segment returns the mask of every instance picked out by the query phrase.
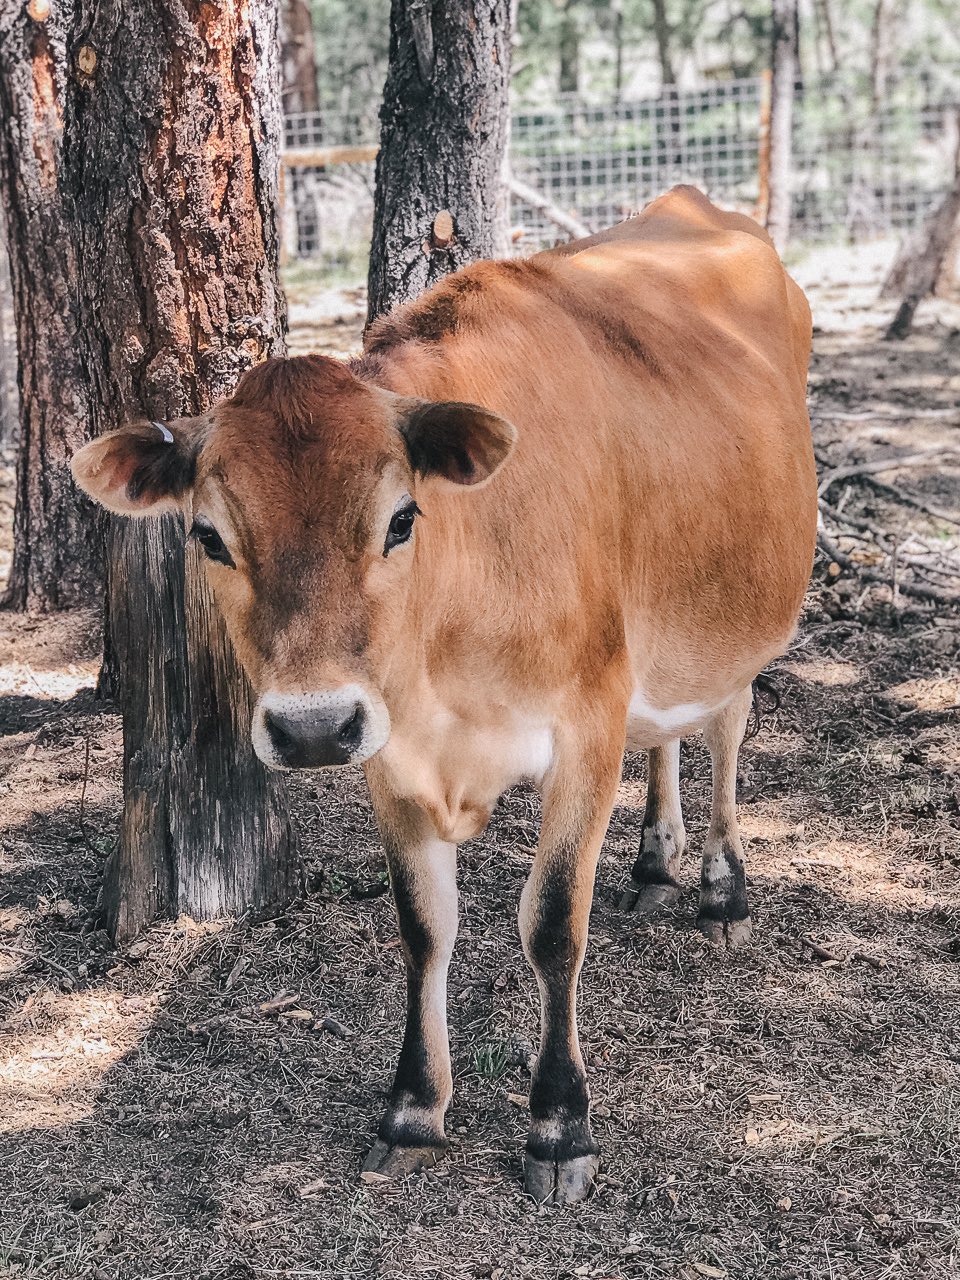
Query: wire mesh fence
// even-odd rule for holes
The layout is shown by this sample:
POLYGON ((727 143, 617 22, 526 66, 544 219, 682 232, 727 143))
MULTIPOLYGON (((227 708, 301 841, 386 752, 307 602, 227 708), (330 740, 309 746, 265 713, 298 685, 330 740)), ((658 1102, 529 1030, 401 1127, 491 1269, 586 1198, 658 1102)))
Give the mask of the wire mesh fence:
MULTIPOLYGON (((538 193, 537 207, 514 194, 510 203, 514 241, 521 252, 553 243, 561 235, 550 211, 573 216, 593 231, 625 217, 677 182, 693 182, 723 204, 755 214, 760 197, 768 84, 763 77, 712 83, 695 90, 668 89, 654 98, 596 105, 561 97, 548 106, 518 110, 512 118, 510 166, 519 186, 538 193)), ((918 227, 952 181, 960 114, 960 84, 945 86, 920 76, 891 85, 878 105, 862 87, 840 79, 797 86, 793 135, 793 233, 796 241, 855 240, 918 227)), ((367 257, 372 216, 374 146, 368 120, 300 115, 287 120, 287 252, 290 257, 319 257, 334 270, 350 268, 367 257)))

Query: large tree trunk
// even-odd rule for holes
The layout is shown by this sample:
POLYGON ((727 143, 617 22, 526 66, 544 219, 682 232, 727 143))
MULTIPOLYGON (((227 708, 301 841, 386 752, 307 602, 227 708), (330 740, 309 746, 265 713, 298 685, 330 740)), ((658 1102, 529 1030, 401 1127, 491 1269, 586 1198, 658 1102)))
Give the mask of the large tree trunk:
POLYGON ((66 66, 65 27, 61 8, 52 13, 46 0, 0 6, 0 197, 4 209, 20 373, 19 441, 14 524, 14 554, 4 602, 11 607, 52 610, 95 600, 102 578, 102 542, 94 506, 74 487, 68 468, 69 456, 89 438, 91 406, 78 343, 74 285, 76 265, 59 189, 66 66))
POLYGON ((789 239, 792 195, 791 184, 793 100, 797 66, 796 43, 797 19, 796 0, 772 0, 772 65, 769 149, 769 199, 766 226, 778 250, 782 251, 789 239))
POLYGON ((416 295, 450 271, 497 252, 503 240, 506 214, 502 172, 507 133, 510 44, 510 0, 485 0, 472 4, 429 5, 420 0, 392 0, 389 65, 381 114, 381 144, 377 162, 373 238, 369 276, 369 319, 416 295))
MULTIPOLYGON (((276 208, 280 116, 276 4, 269 0, 147 0, 76 0, 64 142, 63 181, 73 200, 81 312, 78 330, 84 365, 95 389, 94 422, 100 432, 139 414, 160 420, 199 413, 232 388, 245 368, 283 350, 284 300, 279 286, 276 208)), ((281 791, 252 754, 249 736, 251 697, 226 638, 192 543, 185 551, 182 520, 169 517, 157 522, 114 521, 110 543, 109 607, 120 674, 124 730, 124 814, 120 848, 107 873, 103 902, 114 935, 127 938, 157 915, 211 918, 287 900, 300 889, 299 866, 281 791)))

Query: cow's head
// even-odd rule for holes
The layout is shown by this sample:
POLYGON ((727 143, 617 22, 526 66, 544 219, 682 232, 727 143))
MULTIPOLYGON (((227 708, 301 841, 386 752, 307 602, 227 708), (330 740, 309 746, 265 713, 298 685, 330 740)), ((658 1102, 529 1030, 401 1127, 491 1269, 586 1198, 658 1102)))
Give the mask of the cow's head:
POLYGON ((244 376, 233 397, 204 416, 165 423, 137 422, 95 440, 76 453, 71 466, 78 484, 109 511, 142 517, 182 510, 189 534, 204 551, 208 576, 232 640, 257 694, 252 733, 257 755, 274 768, 319 767, 366 760, 386 743, 391 727, 382 691, 390 646, 402 641, 402 614, 416 550, 418 516, 427 511, 434 486, 483 484, 509 455, 516 433, 510 423, 478 405, 403 398, 359 380, 343 363, 322 356, 267 360, 244 376))

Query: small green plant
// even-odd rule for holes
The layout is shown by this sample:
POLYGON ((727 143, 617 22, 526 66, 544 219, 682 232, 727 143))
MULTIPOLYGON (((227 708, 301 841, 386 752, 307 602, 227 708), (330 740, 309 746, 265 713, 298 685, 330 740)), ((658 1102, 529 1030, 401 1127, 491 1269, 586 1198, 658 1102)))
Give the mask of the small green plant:
POLYGON ((501 1040, 481 1045, 476 1051, 475 1060, 476 1069, 479 1075, 492 1080, 500 1078, 506 1070, 509 1059, 508 1047, 501 1040))

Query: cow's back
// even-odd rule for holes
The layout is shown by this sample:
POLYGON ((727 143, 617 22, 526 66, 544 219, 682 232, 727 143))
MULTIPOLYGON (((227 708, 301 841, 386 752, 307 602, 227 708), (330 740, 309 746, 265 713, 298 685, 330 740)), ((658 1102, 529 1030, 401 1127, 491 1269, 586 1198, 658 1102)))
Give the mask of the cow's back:
MULTIPOLYGON (((789 639, 809 572, 815 531, 814 466, 804 398, 811 319, 803 294, 787 276, 766 234, 746 217, 720 212, 698 193, 681 187, 607 233, 519 262, 480 263, 454 276, 373 329, 364 364, 400 393, 477 401, 513 419, 520 431, 516 453, 494 482, 480 493, 438 495, 446 529, 468 525, 473 567, 492 596, 509 582, 510 600, 497 603, 502 633, 504 605, 528 622, 535 610, 543 633, 562 632, 557 662, 574 650, 582 656, 614 599, 623 604, 627 642, 639 680, 683 700, 696 700, 705 669, 725 685, 749 677, 789 639)), ((443 578, 453 545, 437 540, 430 571, 443 578)), ((491 620, 480 617, 471 629, 480 632, 491 620)))

